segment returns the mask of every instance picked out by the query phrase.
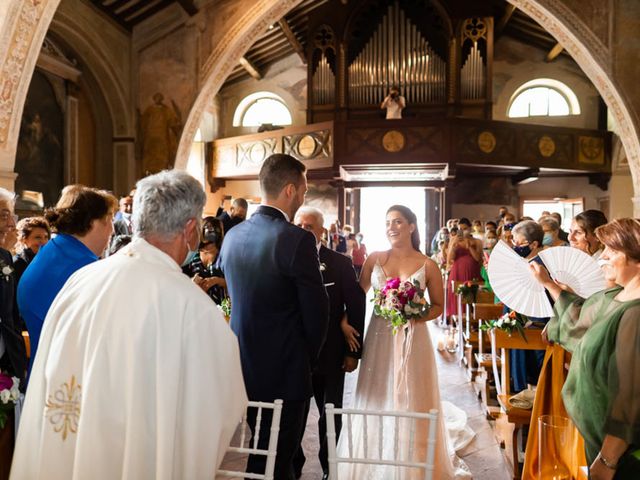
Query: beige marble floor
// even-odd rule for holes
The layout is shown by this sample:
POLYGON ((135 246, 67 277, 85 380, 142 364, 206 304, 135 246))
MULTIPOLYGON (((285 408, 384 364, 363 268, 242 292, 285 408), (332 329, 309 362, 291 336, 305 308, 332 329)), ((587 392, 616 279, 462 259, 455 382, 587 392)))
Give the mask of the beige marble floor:
MULTIPOLYGON (((479 402, 470 383, 466 379, 463 371, 452 355, 436 353, 441 394, 441 398, 453 403, 467 413, 469 426, 475 431, 476 435, 472 442, 458 453, 472 473, 474 480, 509 480, 512 476, 511 469, 508 465, 505 450, 501 449, 496 439, 495 426, 490 424, 483 413, 479 402)), ((317 423, 318 413, 313 401, 303 441, 307 462, 303 470, 302 480, 321 480, 322 472, 317 456, 318 444, 317 423)), ((345 407, 351 406, 357 380, 357 372, 347 375, 345 382, 345 407)), ((227 456, 223 465, 232 469, 241 469, 245 460, 238 456, 227 456)), ((430 327, 432 339, 435 345, 441 331, 432 321, 430 327)))

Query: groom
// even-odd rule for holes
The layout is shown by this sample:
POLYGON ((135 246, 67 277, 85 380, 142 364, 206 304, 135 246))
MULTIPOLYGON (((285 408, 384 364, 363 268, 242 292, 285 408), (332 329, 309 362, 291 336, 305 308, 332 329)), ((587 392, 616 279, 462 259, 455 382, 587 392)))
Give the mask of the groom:
MULTIPOLYGON (((249 399, 259 401, 284 400, 277 451, 275 477, 279 480, 289 480, 294 478, 292 459, 302 435, 308 400, 312 394, 311 373, 326 335, 328 322, 328 297, 321 276, 315 238, 312 234, 293 225, 290 221, 303 203, 307 187, 305 165, 288 155, 274 154, 265 161, 260 171, 259 178, 263 202, 252 217, 231 229, 224 240, 218 262, 224 274, 232 303, 231 326, 239 340, 242 369, 249 399)), ((268 411, 263 411, 258 448, 267 450, 271 416, 268 411)), ((266 457, 251 455, 247 465, 247 473, 264 473, 266 457)), ((249 409, 247 421, 255 433, 256 410, 249 409)))
MULTIPOLYGON (((348 347, 341 326, 341 322, 345 316, 350 326, 356 330, 361 346, 366 306, 366 297, 358 283, 351 259, 322 245, 320 241, 324 228, 324 218, 321 211, 312 207, 302 207, 296 215, 295 222, 298 226, 313 233, 316 238, 323 280, 329 296, 330 312, 328 334, 320 354, 319 361, 312 375, 313 393, 319 413, 318 427, 320 444, 319 459, 324 473, 323 479, 328 478, 328 458, 326 428, 325 403, 333 403, 336 408, 342 408, 345 372, 351 372, 356 369, 361 355, 361 347, 352 352, 348 347)), ((301 475, 303 466, 306 461, 301 444, 294 458, 294 469, 298 479, 301 475)), ((341 416, 337 416, 335 430, 338 437, 341 429, 341 416)))

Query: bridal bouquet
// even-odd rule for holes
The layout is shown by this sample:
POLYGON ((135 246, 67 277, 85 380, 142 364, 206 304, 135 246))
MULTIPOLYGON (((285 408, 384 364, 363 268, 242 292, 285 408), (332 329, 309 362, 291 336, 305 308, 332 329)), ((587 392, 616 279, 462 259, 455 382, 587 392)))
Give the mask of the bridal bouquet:
POLYGON ((14 409, 20 394, 19 389, 19 379, 16 377, 10 377, 4 373, 0 372, 0 430, 4 428, 8 417, 8 413, 14 409))
POLYGON ((527 340, 523 329, 528 326, 530 323, 527 317, 514 311, 510 312, 505 314, 496 320, 490 320, 481 325, 480 330, 487 331, 497 328, 504 331, 510 335, 516 330, 526 342, 527 340))
POLYGON ((423 317, 428 314, 431 305, 427 303, 424 292, 417 280, 409 281, 402 281, 398 278, 388 279, 383 289, 375 290, 373 300, 375 314, 384 318, 390 322, 394 335, 406 324, 412 319, 418 319, 423 317))

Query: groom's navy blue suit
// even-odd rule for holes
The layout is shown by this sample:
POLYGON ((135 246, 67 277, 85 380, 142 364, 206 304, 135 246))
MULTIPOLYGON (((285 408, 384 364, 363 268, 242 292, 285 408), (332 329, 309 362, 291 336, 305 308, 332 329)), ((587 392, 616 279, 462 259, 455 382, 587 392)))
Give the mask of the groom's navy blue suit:
MULTIPOLYGON (((219 267, 224 273, 232 304, 231 327, 238 337, 244 380, 250 400, 272 401, 280 397, 284 402, 276 465, 276 479, 293 479, 292 457, 298 445, 302 429, 306 403, 312 394, 311 373, 325 339, 328 323, 328 299, 319 268, 319 262, 314 235, 287 222, 281 211, 271 207, 261 205, 250 219, 234 227, 224 239, 218 262, 219 267)), ((263 470, 264 461, 251 456, 246 471, 254 472, 263 470)), ((266 448, 268 437, 267 430, 262 426, 259 447, 266 448)))

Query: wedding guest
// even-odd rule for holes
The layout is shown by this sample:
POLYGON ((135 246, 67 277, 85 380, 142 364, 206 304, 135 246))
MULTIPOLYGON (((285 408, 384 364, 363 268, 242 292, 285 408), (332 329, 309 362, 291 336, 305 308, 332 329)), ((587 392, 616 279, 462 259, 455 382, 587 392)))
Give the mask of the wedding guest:
POLYGON ((343 233, 345 237, 346 243, 346 250, 345 254, 349 257, 353 257, 353 250, 357 245, 355 238, 355 234, 353 232, 353 227, 350 225, 345 225, 343 228, 343 233))
MULTIPOLYGON (((513 385, 512 392, 516 393, 526 389, 528 384, 535 385, 540 373, 545 352, 537 350, 522 350, 512 349, 510 352, 510 366, 511 380, 513 385)), ((514 251, 526 260, 530 262, 542 263, 538 255, 542 250, 542 245, 544 234, 541 226, 536 222, 532 220, 517 223, 512 230, 513 235, 514 251)), ((550 319, 547 318, 529 318, 536 326, 541 327, 550 319)))
POLYGON ((113 255, 119 251, 127 245, 130 244, 133 238, 132 235, 114 235, 109 243, 107 250, 105 253, 105 258, 113 255))
POLYGON ((499 206, 498 216, 495 222, 499 225, 503 223, 505 223, 504 217, 509 213, 508 208, 505 206, 501 206, 500 208, 499 206))
POLYGON ((560 225, 554 217, 550 216, 539 218, 538 222, 542 227, 544 234, 543 241, 543 245, 546 247, 569 246, 568 242, 564 241, 559 238, 560 225))
MULTIPOLYGON (((543 415, 568 416, 562 397, 559 395, 565 383, 568 373, 565 365, 569 365, 571 361, 571 354, 558 344, 551 344, 547 346, 539 378, 537 384, 524 460, 522 480, 534 480, 540 477, 539 467, 541 455, 538 431, 538 418, 543 415)), ((599 257, 603 250, 602 245, 595 235, 596 228, 607 223, 606 218, 603 213, 597 210, 588 210, 574 217, 569 235, 571 246, 591 255, 599 257)), ((572 427, 574 431, 570 443, 560 452, 554 452, 554 458, 559 457, 570 470, 572 476, 577 479, 580 466, 586 465, 586 460, 584 452, 584 441, 579 432, 572 427)), ((542 451, 542 463, 551 456, 550 452, 542 451)), ((580 303, 576 297, 574 304, 575 308, 580 308, 580 303)), ((547 329, 559 320, 553 319, 547 325, 547 329)), ((612 284, 609 288, 616 287, 612 284)))
POLYGON ((65 284, 49 311, 33 369, 17 440, 12 469, 12 478, 95 479, 198 479, 213 478, 247 404, 241 370, 237 341, 217 308, 181 271, 180 266, 198 246, 200 220, 206 197, 198 181, 184 172, 172 170, 149 176, 138 182, 135 199, 134 224, 134 241, 117 254, 80 270, 65 284))
POLYGON ((226 297, 226 283, 222 271, 215 266, 223 241, 224 235, 222 221, 215 217, 206 217, 203 221, 202 235, 198 250, 198 254, 191 263, 184 267, 183 271, 219 306, 226 297))
POLYGON ((123 197, 119 200, 119 209, 114 216, 114 235, 131 235, 133 231, 131 222, 131 218, 133 210, 133 200, 132 196, 128 195, 123 197))
POLYGON ((640 469, 640 451, 638 441, 640 437, 640 333, 638 320, 640 313, 640 222, 632 218, 623 218, 597 228, 596 235, 605 248, 600 258, 604 262, 603 269, 606 279, 618 286, 594 294, 585 301, 576 295, 564 290, 552 280, 544 269, 533 266, 534 275, 556 301, 554 308, 555 315, 545 331, 549 340, 559 344, 573 355, 567 378, 562 391, 562 399, 569 416, 584 438, 586 459, 590 465, 589 476, 593 479, 635 479, 640 469))
MULTIPOLYGON (((323 479, 328 478, 328 456, 326 430, 325 404, 332 403, 338 408, 342 408, 345 372, 352 372, 357 368, 358 360, 361 356, 361 349, 366 303, 365 296, 357 281, 353 266, 349 258, 322 246, 320 242, 324 221, 322 211, 312 207, 302 207, 296 214, 294 223, 300 227, 313 233, 316 239, 323 280, 329 297, 329 327, 326 340, 320 352, 317 364, 312 374, 313 395, 319 412, 318 427, 320 443, 319 457, 323 472, 323 479)), ((294 458, 294 471, 296 478, 300 478, 306 458, 300 443, 294 458)), ((336 434, 339 438, 341 427, 341 419, 336 418, 336 434)), ((307 423, 308 405, 303 425, 307 423)))
POLYGON ((45 217, 52 229, 57 234, 53 239, 43 246, 23 274, 18 286, 17 297, 19 309, 29 332, 31 348, 31 366, 37 353, 42 326, 50 306, 63 285, 71 275, 82 267, 98 260, 105 250, 113 231, 112 219, 117 206, 117 199, 107 192, 81 185, 72 185, 65 188, 55 207, 45 211, 45 217))
POLYGON ((587 210, 575 216, 572 222, 568 238, 571 247, 577 248, 590 255, 597 260, 602 253, 604 247, 597 238, 595 232, 598 227, 607 223, 607 219, 603 212, 596 210, 587 210))
MULTIPOLYGON (((233 307, 230 324, 239 340, 243 372, 249 399, 261 401, 284 399, 276 457, 275 478, 287 480, 294 478, 293 456, 299 444, 303 429, 303 416, 312 391, 311 372, 314 368, 327 331, 329 316, 328 298, 321 276, 315 236, 289 222, 303 203, 307 189, 306 168, 301 162, 286 154, 273 154, 264 161, 259 174, 262 204, 250 219, 233 228, 226 236, 219 256, 218 265, 224 274, 233 307)), ((266 462, 265 456, 249 455, 247 473, 263 473, 266 462)), ((249 409, 247 421, 253 435, 256 430, 256 409, 249 409)), ((266 412, 262 415, 261 432, 267 431, 271 416, 266 412)), ((257 448, 267 448, 268 435, 260 434, 257 448)))
POLYGON ((363 242, 363 235, 360 231, 355 237, 356 242, 356 246, 353 250, 352 255, 353 266, 355 270, 357 276, 359 279, 360 273, 368 255, 366 246, 363 242))
POLYGON ((485 223, 485 234, 491 231, 494 232, 498 231, 497 230, 497 225, 496 223, 492 221, 489 221, 485 223))
POLYGON ((232 228, 245 220, 248 209, 248 203, 246 199, 242 198, 235 198, 232 202, 229 212, 224 211, 220 208, 217 217, 222 221, 224 228, 224 234, 228 233, 232 228))
POLYGON ((329 232, 330 233, 329 240, 330 248, 336 252, 346 254, 347 252, 347 240, 345 235, 341 230, 340 225, 340 221, 336 220, 330 227, 329 232))
MULTIPOLYGON (((449 270, 449 280, 451 283, 456 282, 462 282, 470 280, 479 280, 481 277, 482 245, 480 241, 473 238, 471 234, 471 223, 466 217, 459 220, 459 229, 458 233, 450 242, 447 258, 447 267, 449 270)), ((454 289, 449 289, 447 293, 447 311, 449 315, 458 315, 458 311, 457 298, 454 289)))
POLYGON ((40 248, 48 242, 51 234, 49 225, 45 218, 41 217, 28 217, 19 221, 16 227, 17 233, 17 252, 13 259, 15 271, 15 280, 17 285, 23 273, 38 252, 40 248))
POLYGON ((559 239, 568 243, 568 233, 563 230, 561 226, 562 224, 562 218, 559 212, 554 212, 549 215, 552 217, 558 222, 559 227, 559 231, 558 235, 559 239))
POLYGON ((479 220, 474 220, 472 224, 472 234, 473 238, 474 238, 481 241, 482 243, 484 240, 484 229, 481 221, 479 220))
POLYGON ((15 230, 17 217, 14 213, 14 194, 3 188, 0 188, 0 370, 6 371, 20 379, 21 388, 23 388, 28 363, 25 345, 22 335, 21 322, 15 307, 15 287, 16 283, 12 258, 9 249, 15 244, 16 238, 15 230))
POLYGON ((510 246, 513 247, 513 235, 512 230, 514 226, 515 228, 516 223, 512 223, 499 227, 499 231, 501 232, 499 235, 501 240, 502 240, 510 246))

